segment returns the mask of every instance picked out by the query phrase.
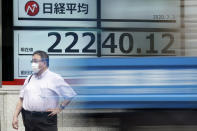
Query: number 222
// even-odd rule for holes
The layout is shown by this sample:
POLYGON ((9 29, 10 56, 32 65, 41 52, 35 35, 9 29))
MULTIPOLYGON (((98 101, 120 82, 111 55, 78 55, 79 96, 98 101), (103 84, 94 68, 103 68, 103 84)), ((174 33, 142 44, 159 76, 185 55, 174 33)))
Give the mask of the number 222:
MULTIPOLYGON (((89 42, 82 50, 83 53, 96 53, 96 49, 88 49, 94 44, 95 40, 95 35, 93 33, 89 32, 86 32, 81 35, 84 37, 90 37, 90 41, 89 42)), ((73 49, 74 45, 78 42, 78 35, 74 32, 67 32, 66 34, 65 32, 65 37, 72 36, 74 38, 72 42, 65 50, 65 52, 72 53, 78 53, 79 51, 79 49, 73 49)), ((55 43, 48 49, 48 52, 58 53, 62 52, 62 49, 55 49, 56 46, 60 43, 61 39, 61 35, 59 33, 55 32, 50 32, 49 34, 48 32, 48 37, 53 36, 57 37, 56 38, 56 39, 55 43)))

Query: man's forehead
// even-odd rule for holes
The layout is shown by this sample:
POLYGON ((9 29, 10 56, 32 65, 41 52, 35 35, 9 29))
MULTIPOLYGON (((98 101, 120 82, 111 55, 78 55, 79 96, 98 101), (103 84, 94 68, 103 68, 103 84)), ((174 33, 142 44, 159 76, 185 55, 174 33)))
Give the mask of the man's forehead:
POLYGON ((41 56, 36 54, 32 56, 32 59, 41 59, 41 56))

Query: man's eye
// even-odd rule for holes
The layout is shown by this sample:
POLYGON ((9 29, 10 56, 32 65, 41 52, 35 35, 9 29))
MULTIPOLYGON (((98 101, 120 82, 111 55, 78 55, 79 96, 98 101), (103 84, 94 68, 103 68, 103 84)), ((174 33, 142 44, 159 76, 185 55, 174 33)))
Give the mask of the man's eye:
POLYGON ((32 60, 31 63, 38 63, 40 61, 38 60, 32 60))

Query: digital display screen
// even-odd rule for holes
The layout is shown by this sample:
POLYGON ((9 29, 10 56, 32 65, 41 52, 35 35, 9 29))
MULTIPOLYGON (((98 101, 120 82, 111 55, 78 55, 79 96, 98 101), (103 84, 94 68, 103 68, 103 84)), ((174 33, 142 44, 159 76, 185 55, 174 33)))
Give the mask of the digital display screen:
MULTIPOLYGON (((33 52, 37 50, 44 50, 49 54, 50 59, 67 58, 78 58, 83 57, 87 58, 94 57, 127 57, 150 56, 180 56, 182 47, 181 36, 181 0, 102 0, 33 0, 29 1, 23 0, 14 0, 14 41, 14 78, 23 78, 32 73, 30 63, 33 52)), ((60 70, 57 66, 53 68, 59 70, 60 74, 64 76, 65 72, 64 69, 60 70)), ((56 65, 52 59, 50 65, 56 65)))

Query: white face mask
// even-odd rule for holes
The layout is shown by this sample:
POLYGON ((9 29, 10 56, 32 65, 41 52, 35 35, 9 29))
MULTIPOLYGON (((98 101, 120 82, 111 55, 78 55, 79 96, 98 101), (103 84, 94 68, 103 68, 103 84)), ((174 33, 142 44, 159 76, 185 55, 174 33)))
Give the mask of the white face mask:
POLYGON ((41 69, 39 69, 39 63, 34 63, 33 61, 32 66, 32 70, 34 73, 38 73, 41 69))

